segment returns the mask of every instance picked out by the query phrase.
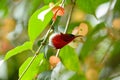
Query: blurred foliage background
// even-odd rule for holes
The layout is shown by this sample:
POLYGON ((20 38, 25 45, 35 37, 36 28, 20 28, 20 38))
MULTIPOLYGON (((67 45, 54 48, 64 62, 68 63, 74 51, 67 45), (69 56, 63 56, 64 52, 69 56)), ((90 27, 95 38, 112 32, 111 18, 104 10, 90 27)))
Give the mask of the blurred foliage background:
MULTIPOLYGON (((120 61, 120 9, 119 4, 120 6, 120 0, 76 0, 76 5, 74 8, 69 26, 68 33, 74 33, 75 28, 80 26, 79 25, 83 23, 83 26, 87 26, 88 27, 88 31, 87 36, 84 30, 83 31, 78 33, 85 35, 85 38, 79 42, 77 42, 70 44, 69 45, 75 49, 75 53, 77 53, 79 57, 81 69, 83 70, 80 72, 84 74, 80 76, 76 73, 67 70, 63 68, 59 70, 61 70, 61 74, 57 73, 57 80, 109 80, 120 80, 120 65, 119 67, 120 61)), ((49 5, 58 2, 58 0, 0 0, 0 80, 17 80, 18 78, 18 71, 20 66, 29 56, 34 55, 29 51, 25 51, 20 54, 14 56, 7 61, 6 62, 2 62, 3 59, 7 51, 17 46, 22 44, 26 41, 29 40, 28 35, 28 21, 31 15, 38 9, 45 5, 49 5)), ((62 32, 67 19, 67 14, 69 11, 71 5, 71 0, 66 0, 65 3, 65 15, 60 19, 59 24, 60 27, 58 29, 62 32)), ((50 78, 50 76, 51 72, 52 71, 47 71, 40 74, 43 74, 39 76, 40 80, 44 80, 41 78, 46 77, 50 78)), ((46 53, 49 53, 53 50, 47 48, 47 50, 45 47, 46 53)), ((37 45, 37 41, 36 41, 34 46, 36 46, 34 48, 38 47, 37 45)), ((55 78, 55 74, 54 72, 51 76, 55 78)), ((70 53, 69 51, 65 51, 65 53, 70 53)), ((55 68, 59 68, 59 65, 58 67, 55 68)), ((43 34, 45 34, 44 31, 43 34)))

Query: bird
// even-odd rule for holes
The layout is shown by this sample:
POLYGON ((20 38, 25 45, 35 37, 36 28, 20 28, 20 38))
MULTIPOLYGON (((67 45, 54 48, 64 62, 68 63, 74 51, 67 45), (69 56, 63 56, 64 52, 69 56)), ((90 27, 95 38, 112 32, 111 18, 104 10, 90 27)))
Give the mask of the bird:
POLYGON ((51 35, 49 39, 49 45, 57 49, 61 49, 62 48, 73 40, 78 37, 84 37, 81 35, 77 35, 69 34, 59 33, 55 33, 51 35))

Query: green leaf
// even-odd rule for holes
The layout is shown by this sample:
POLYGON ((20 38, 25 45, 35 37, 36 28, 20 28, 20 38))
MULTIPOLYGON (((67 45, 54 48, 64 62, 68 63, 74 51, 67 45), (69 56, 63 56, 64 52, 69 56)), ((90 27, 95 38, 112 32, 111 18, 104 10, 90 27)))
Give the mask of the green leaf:
POLYGON ((7 54, 5 56, 4 60, 6 60, 15 55, 22 52, 23 51, 28 50, 32 50, 33 43, 28 41, 26 42, 22 45, 15 48, 7 52, 7 54))
POLYGON ((59 1, 57 0, 44 0, 45 5, 46 4, 49 4, 51 2, 55 3, 59 1))
POLYGON ((9 14, 9 7, 8 9, 9 5, 8 7, 9 3, 9 1, 5 0, 0 0, 0 12, 2 13, 1 17, 5 16, 9 14))
POLYGON ((3 0, 0 0, 0 10, 6 6, 8 9, 8 5, 7 5, 9 1, 5 0, 7 1, 3 0))
POLYGON ((49 70, 50 70, 50 65, 48 60, 44 59, 43 60, 43 61, 40 66, 39 69, 39 73, 49 70))
POLYGON ((86 80, 86 79, 85 75, 82 75, 77 73, 73 75, 69 80, 78 80, 78 79, 82 80, 86 80))
MULTIPOLYGON (((39 53, 41 54, 37 55, 37 56, 34 61, 33 61, 31 65, 24 75, 23 76, 21 80, 32 80, 37 74, 39 70, 40 63, 43 58, 43 54, 39 53)), ((29 57, 22 65, 19 70, 19 77, 20 77, 28 65, 31 61, 33 57, 29 57)))
POLYGON ((97 8, 99 5, 108 1, 110 0, 77 0, 76 3, 80 9, 81 9, 87 13, 89 13, 95 15, 95 12, 97 8))
POLYGON ((89 33, 85 42, 83 46, 82 47, 81 51, 80 52, 80 57, 79 55, 80 59, 84 60, 86 56, 87 57, 93 50, 94 52, 94 50, 99 43, 106 38, 106 34, 101 34, 101 31, 104 30, 105 26, 104 23, 101 23, 99 24, 89 33))
POLYGON ((80 71, 80 63, 78 57, 73 48, 69 47, 70 46, 66 46, 62 48, 60 52, 60 55, 62 62, 67 69, 72 70, 78 72, 80 71))
POLYGON ((119 12, 120 14, 120 6, 119 8, 120 4, 120 0, 117 0, 114 8, 114 12, 119 12))
POLYGON ((73 2, 70 0, 65 0, 65 4, 71 4, 73 2))
POLYGON ((110 67, 115 68, 119 66, 120 62, 120 40, 116 40, 118 41, 114 41, 113 48, 113 49, 110 54, 109 59, 107 59, 107 64, 106 65, 110 67))
POLYGON ((53 16, 53 12, 52 14, 51 8, 47 7, 49 6, 43 6, 45 7, 41 8, 34 13, 31 17, 29 21, 28 28, 28 33, 30 40, 30 41, 34 42, 35 40, 45 28, 48 24, 52 18, 53 16))

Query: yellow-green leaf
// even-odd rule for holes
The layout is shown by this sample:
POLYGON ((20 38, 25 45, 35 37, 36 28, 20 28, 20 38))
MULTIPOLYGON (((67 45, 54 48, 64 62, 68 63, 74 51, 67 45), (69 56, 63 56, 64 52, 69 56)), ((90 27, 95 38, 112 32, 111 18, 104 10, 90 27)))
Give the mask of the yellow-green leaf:
POLYGON ((22 45, 15 48, 7 52, 7 54, 5 56, 4 60, 6 60, 15 55, 22 52, 23 51, 28 50, 32 50, 33 43, 28 41, 29 42, 26 42, 22 45))
MULTIPOLYGON (((38 55, 37 56, 34 60, 31 65, 26 72, 22 77, 21 80, 33 80, 33 79, 37 74, 39 70, 39 67, 41 63, 40 63, 43 58, 43 54, 41 53, 38 55)), ((21 76, 28 65, 31 61, 33 57, 29 57, 22 65, 19 69, 19 78, 21 76)))
POLYGON ((62 61, 62 62, 67 69, 72 70, 78 72, 80 71, 80 64, 79 59, 73 48, 69 47, 70 46, 66 46, 62 48, 60 52, 60 57, 62 61))
POLYGON ((28 33, 30 40, 30 41, 34 42, 35 40, 45 28, 48 24, 52 18, 53 16, 53 12, 52 14, 51 8, 48 7, 50 6, 45 6, 41 8, 34 13, 31 17, 29 21, 28 28, 28 33))

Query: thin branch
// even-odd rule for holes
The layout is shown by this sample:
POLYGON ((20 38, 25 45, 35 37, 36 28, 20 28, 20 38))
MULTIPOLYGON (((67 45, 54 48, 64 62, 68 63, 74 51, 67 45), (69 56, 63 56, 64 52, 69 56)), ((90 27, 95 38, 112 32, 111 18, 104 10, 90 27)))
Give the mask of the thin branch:
POLYGON ((64 4, 65 0, 62 0, 61 4, 61 8, 64 4))
POLYGON ((68 29, 68 28, 71 18, 74 7, 75 3, 72 7, 68 16, 67 22, 65 28, 64 33, 66 33, 68 29))
POLYGON ((58 49, 56 55, 56 57, 59 55, 60 49, 58 49))

